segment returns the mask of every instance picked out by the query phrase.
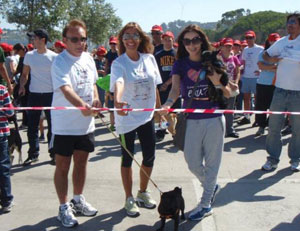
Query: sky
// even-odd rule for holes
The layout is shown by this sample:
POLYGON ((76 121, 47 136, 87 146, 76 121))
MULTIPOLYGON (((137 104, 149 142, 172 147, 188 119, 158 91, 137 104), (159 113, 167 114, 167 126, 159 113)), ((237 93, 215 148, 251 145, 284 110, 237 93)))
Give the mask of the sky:
MULTIPOLYGON (((150 32, 152 25, 166 23, 179 19, 186 21, 197 21, 202 23, 207 22, 215 22, 221 19, 223 13, 225 12, 242 8, 246 9, 250 9, 252 14, 253 13, 260 11, 270 10, 280 12, 293 12, 297 10, 300 11, 300 0, 226 0, 228 1, 220 0, 145 0, 108 0, 104 1, 111 4, 116 11, 116 15, 122 19, 124 25, 128 22, 133 21, 138 23, 145 32, 150 32)), ((16 28, 16 25, 11 25, 2 20, 0 26, 2 28, 16 28)))

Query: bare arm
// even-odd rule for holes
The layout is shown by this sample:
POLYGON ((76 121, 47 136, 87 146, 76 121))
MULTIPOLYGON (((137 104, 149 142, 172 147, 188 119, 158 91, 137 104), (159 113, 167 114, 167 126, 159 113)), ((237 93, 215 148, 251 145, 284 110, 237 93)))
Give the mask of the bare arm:
POLYGON ((236 66, 236 74, 237 72, 235 83, 238 84, 240 80, 241 74, 240 67, 238 66, 236 66))
POLYGON ((264 70, 269 71, 276 72, 277 66, 276 64, 268 65, 267 65, 262 62, 258 62, 257 64, 260 70, 264 70))
POLYGON ((9 78, 6 68, 4 64, 5 63, 0 63, 0 74, 5 81, 7 82, 7 86, 9 94, 12 95, 13 91, 13 90, 10 79, 9 78))
MULTIPOLYGON (((172 76, 172 85, 168 98, 162 107, 164 109, 168 109, 175 103, 178 98, 180 94, 180 76, 176 74, 172 76)), ((161 114, 163 115, 167 114, 167 111, 162 111, 161 114)))
MULTIPOLYGON (((114 104, 116 108, 120 109, 129 104, 128 103, 121 101, 124 90, 124 83, 122 82, 117 82, 115 83, 114 100, 114 104)), ((125 116, 128 115, 128 112, 124 111, 117 111, 117 114, 121 116, 125 116)))
POLYGON ((217 87, 221 89, 223 93, 224 97, 229 98, 231 93, 231 90, 229 85, 223 86, 220 81, 220 79, 221 75, 218 74, 214 71, 213 75, 208 75, 207 77, 211 80, 215 87, 217 87))
POLYGON ((23 68, 22 74, 20 78, 20 82, 19 95, 25 95, 25 84, 27 83, 30 70, 30 66, 26 65, 24 65, 23 68))
POLYGON ((268 62, 275 63, 279 62, 282 58, 276 57, 271 57, 265 50, 263 54, 263 59, 268 62))
POLYGON ((85 116, 91 116, 93 113, 92 109, 91 111, 91 106, 89 105, 81 99, 69 85, 65 85, 61 87, 60 88, 63 93, 65 97, 70 103, 76 107, 84 107, 88 110, 82 110, 81 113, 85 116))

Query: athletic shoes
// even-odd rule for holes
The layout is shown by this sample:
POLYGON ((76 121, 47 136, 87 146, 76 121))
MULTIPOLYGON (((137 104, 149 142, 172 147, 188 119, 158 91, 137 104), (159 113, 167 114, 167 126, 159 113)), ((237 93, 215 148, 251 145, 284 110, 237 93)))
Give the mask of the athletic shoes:
POLYGON ((70 228, 78 225, 78 222, 73 213, 72 204, 71 206, 68 202, 67 206, 60 206, 59 208, 59 212, 57 218, 62 224, 65 227, 70 228))
POLYGON ((151 209, 154 209, 156 207, 156 203, 151 197, 150 193, 148 191, 142 192, 138 191, 136 201, 137 203, 140 207, 144 205, 144 207, 151 209))
POLYGON ((3 213, 7 213, 11 212, 12 208, 14 205, 12 201, 6 206, 4 206, 3 205, 2 210, 3 213))
POLYGON ((251 123, 250 119, 249 119, 245 117, 241 120, 239 122, 238 120, 238 125, 242 125, 249 124, 251 123))
POLYGON ((277 164, 270 162, 272 161, 267 160, 265 164, 263 165, 261 169, 265 171, 271 171, 276 169, 277 168, 277 164))
POLYGON ((299 162, 293 162, 292 164, 291 162, 291 167, 290 167, 293 172, 299 172, 300 170, 300 166, 299 162))
POLYGON ((193 221, 199 221, 208 216, 212 214, 213 212, 212 208, 211 207, 209 208, 202 208, 202 207, 198 205, 189 215, 188 218, 193 221))
POLYGON ((125 206, 124 207, 128 216, 132 217, 136 217, 140 215, 139 209, 136 203, 136 202, 133 197, 129 197, 129 199, 128 197, 125 203, 125 206))
POLYGON ((95 216, 97 213, 98 212, 96 208, 92 207, 89 203, 87 203, 84 197, 81 194, 79 202, 76 202, 73 198, 70 203, 73 205, 73 210, 74 208, 75 214, 77 214, 87 216, 95 216))

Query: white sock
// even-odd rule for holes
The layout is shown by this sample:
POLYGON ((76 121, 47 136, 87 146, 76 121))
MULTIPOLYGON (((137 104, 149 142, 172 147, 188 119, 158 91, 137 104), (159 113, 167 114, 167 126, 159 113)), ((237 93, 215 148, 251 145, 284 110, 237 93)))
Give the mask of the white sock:
POLYGON ((68 208, 69 204, 68 201, 67 203, 61 204, 60 205, 60 209, 63 210, 68 208))
POLYGON ((78 194, 80 195, 74 195, 73 198, 75 201, 76 202, 80 202, 80 198, 84 197, 81 195, 83 194, 78 194))

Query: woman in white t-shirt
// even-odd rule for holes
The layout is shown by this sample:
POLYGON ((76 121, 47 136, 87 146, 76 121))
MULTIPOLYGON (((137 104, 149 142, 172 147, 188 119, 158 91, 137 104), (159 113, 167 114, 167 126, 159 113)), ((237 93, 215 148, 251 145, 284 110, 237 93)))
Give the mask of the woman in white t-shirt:
MULTIPOLYGON (((114 93, 115 108, 122 108, 126 107, 135 108, 151 108, 160 107, 160 101, 156 85, 163 83, 154 57, 152 54, 153 47, 149 37, 145 34, 137 23, 131 22, 124 26, 118 35, 119 43, 119 57, 112 63, 110 84, 111 88, 110 91, 114 93)), ((139 209, 136 204, 142 204, 147 208, 156 208, 156 203, 151 197, 147 189, 149 178, 151 174, 155 157, 155 133, 153 119, 154 111, 140 112, 125 112, 119 111, 115 113, 115 120, 116 130, 119 135, 123 145, 132 153, 134 152, 134 144, 136 133, 140 141, 143 157, 142 168, 140 171, 140 189, 137 194, 137 198, 135 200, 132 194, 132 158, 122 146, 122 154, 121 175, 126 197, 125 208, 128 215, 135 217, 139 215, 139 209), (146 172, 148 176, 145 175, 142 169, 146 172)))

